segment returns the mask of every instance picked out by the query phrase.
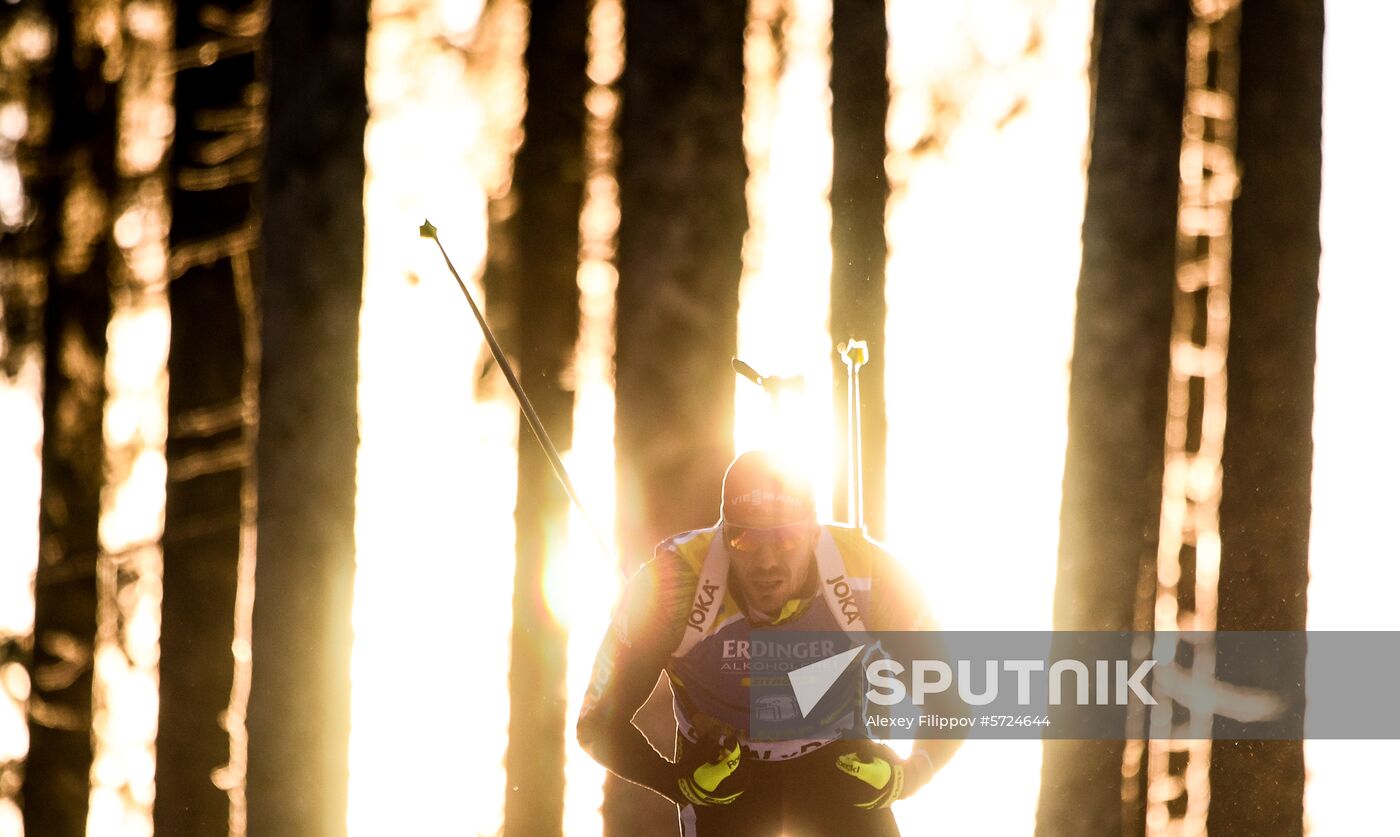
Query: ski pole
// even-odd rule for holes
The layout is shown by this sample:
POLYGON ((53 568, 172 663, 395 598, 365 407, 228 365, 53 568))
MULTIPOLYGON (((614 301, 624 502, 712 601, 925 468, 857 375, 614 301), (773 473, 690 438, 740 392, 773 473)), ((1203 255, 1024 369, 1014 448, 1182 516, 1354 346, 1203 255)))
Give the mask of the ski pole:
POLYGON ((430 238, 435 242, 449 270, 467 301, 482 331, 491 353, 516 397, 522 412, 532 432, 543 450, 563 488, 589 527, 604 553, 611 557, 611 551, 598 528, 584 506, 567 472, 558 452, 484 317, 452 262, 437 234, 437 228, 426 219, 419 229, 420 237, 430 238))
POLYGON ((759 386, 773 399, 775 406, 780 393, 784 390, 802 391, 805 386, 805 379, 801 376, 794 376, 786 377, 761 375, 750 365, 736 357, 730 361, 735 372, 759 386))
POLYGON ((847 370, 847 421, 848 513, 854 526, 864 531, 863 486, 863 468, 859 371, 869 361, 869 349, 866 341, 853 338, 837 346, 847 370))

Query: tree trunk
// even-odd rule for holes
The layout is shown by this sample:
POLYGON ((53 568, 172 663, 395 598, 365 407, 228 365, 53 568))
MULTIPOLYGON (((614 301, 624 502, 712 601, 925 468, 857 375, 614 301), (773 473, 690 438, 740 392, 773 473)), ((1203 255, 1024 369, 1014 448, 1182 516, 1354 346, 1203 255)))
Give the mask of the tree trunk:
POLYGON ((263 115, 257 57, 263 22, 240 1, 222 3, 225 13, 244 16, 234 38, 223 28, 212 29, 205 2, 178 3, 175 19, 175 130, 171 152, 170 313, 168 472, 162 586, 161 672, 154 819, 157 834, 186 835, 225 833, 231 820, 230 784, 241 798, 243 704, 247 694, 235 698, 235 611, 240 553, 251 548, 252 448, 256 441, 258 327, 252 262, 256 231, 252 194, 259 167, 263 115), (233 768, 219 787, 212 776, 227 765, 233 768), (211 63, 207 45, 225 46, 211 63))
POLYGON ((626 555, 647 558, 653 545, 674 530, 711 523, 716 518, 721 472, 731 455, 734 375, 729 363, 736 347, 740 249, 746 224, 744 191, 746 167, 742 144, 742 47, 746 7, 736 0, 642 5, 629 10, 626 40, 627 64, 622 77, 619 176, 620 200, 617 365, 620 510, 626 555))
MULTIPOLYGON (((1095 11, 1092 138, 1071 373, 1068 432, 1054 624, 1057 630, 1132 630, 1140 567, 1155 565, 1161 505, 1170 331, 1175 270, 1181 127, 1185 86, 1185 36, 1191 8, 1185 0, 1100 0, 1095 11)), ((1141 830, 1141 824, 1123 824, 1121 806, 1122 742, 1058 741, 1046 743, 1036 833, 1042 837, 1118 834, 1141 830)))
MULTIPOLYGON (((1320 240, 1322 66, 1324 17, 1322 0, 1289 0, 1262 5, 1244 4, 1241 14, 1237 160, 1242 182, 1233 212, 1226 436, 1222 459, 1221 549, 1218 618, 1219 630, 1305 630, 1311 507, 1312 428, 1320 240)), ((1304 771, 1302 741, 1216 741, 1211 756, 1209 830, 1219 834, 1303 835, 1304 771)), ((1224 659, 1217 675, 1228 682, 1270 689, 1304 682, 1303 659, 1254 661, 1224 659)))
POLYGON ((37 228, 48 244, 47 293, 43 316, 44 368, 42 467, 39 529, 40 551, 35 580, 34 638, 29 705, 29 752, 22 791, 26 834, 62 837, 86 833, 91 757, 93 653, 96 631, 96 563, 99 551, 98 527, 103 480, 106 331, 111 311, 110 262, 116 255, 110 236, 110 204, 115 184, 116 84, 104 77, 105 49, 76 27, 77 12, 66 3, 49 3, 48 16, 55 28, 52 126, 49 143, 54 170, 42 175, 34 196, 41 208, 37 228))
MULTIPOLYGON (((854 337, 869 342, 871 363, 860 374, 863 403, 861 413, 865 521, 871 534, 880 539, 885 533, 886 414, 884 388, 885 348, 885 267, 887 252, 885 217, 889 189, 885 171, 886 143, 885 129, 889 104, 887 69, 888 39, 884 0, 832 0, 832 124, 834 152, 831 190, 832 232, 831 338, 838 343, 854 337)), ((845 392, 846 367, 839 354, 832 356, 836 396, 836 432, 846 439, 847 415, 845 392)), ((844 513, 848 468, 844 457, 837 470, 836 499, 837 518, 844 513)))
POLYGON ((358 327, 363 273, 366 96, 365 61, 368 9, 364 0, 338 0, 319 4, 273 3, 268 30, 268 109, 265 166, 261 189, 263 265, 261 398, 257 453, 258 489, 256 595, 252 635, 254 670, 249 706, 248 826, 255 835, 344 835, 346 821, 357 432, 358 327))
MULTIPOLYGON (((626 63, 621 80, 618 265, 616 370, 619 534, 628 572, 650 557, 654 544, 670 533, 715 522, 723 469, 732 452, 734 374, 729 363, 736 350, 738 297, 742 241, 747 222, 745 187, 747 169, 742 141, 744 4, 741 0, 690 0, 676 3, 636 3, 628 6, 625 39, 626 63)), ((606 830, 620 835, 675 829, 675 809, 650 793, 610 777, 604 810, 606 830)), ((655 701, 637 719, 645 731, 669 750, 670 708, 655 701)))
MULTIPOLYGON (((579 329, 579 223, 583 192, 588 3, 584 0, 533 0, 525 62, 528 78, 523 144, 515 160, 514 188, 519 208, 512 221, 518 260, 520 377, 551 438, 562 450, 569 446, 572 432, 573 386, 567 381, 579 329)), ((506 770, 505 834, 529 837, 563 834, 566 715, 566 633, 545 602, 545 574, 549 560, 562 560, 570 502, 524 418, 520 421, 516 523, 516 550, 510 678, 511 705, 506 770)))

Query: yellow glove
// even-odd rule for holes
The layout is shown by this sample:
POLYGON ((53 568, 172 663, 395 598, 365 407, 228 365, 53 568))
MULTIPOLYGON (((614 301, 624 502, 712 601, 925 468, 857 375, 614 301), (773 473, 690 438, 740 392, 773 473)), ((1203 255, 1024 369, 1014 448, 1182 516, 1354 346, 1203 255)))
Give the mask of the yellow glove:
POLYGON ((837 768, 868 786, 873 795, 866 799, 854 803, 856 807, 869 810, 886 808, 902 796, 905 782, 905 768, 901 762, 874 755, 863 761, 858 753, 850 752, 836 757, 837 768))
POLYGON ((737 775, 742 761, 740 745, 737 738, 731 737, 721 743, 721 751, 715 760, 701 763, 688 770, 683 770, 676 783, 681 795, 687 802, 702 807, 731 804, 743 794, 742 779, 737 775))

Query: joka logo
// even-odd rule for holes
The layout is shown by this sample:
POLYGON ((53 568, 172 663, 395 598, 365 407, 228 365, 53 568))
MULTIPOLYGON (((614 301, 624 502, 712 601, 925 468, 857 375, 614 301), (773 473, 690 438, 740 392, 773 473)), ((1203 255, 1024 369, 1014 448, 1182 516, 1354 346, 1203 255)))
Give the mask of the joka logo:
POLYGON ((833 578, 825 579, 825 582, 831 590, 840 605, 841 613, 845 617, 847 626, 860 619, 860 610, 850 586, 842 574, 833 578))
POLYGON ((701 583, 695 602, 687 618, 687 627, 702 632, 710 609, 714 604, 719 585, 705 581, 701 583))
POLYGON ((789 672, 788 677, 804 719, 866 646, 860 645, 841 653, 815 662, 789 672))

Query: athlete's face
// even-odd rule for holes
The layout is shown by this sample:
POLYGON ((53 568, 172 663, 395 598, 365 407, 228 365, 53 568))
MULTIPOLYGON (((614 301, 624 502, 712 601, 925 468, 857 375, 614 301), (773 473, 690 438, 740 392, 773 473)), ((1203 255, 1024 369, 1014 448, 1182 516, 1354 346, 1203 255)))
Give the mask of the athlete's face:
POLYGON ((730 564, 733 576, 749 606, 776 616, 788 599, 795 597, 804 583, 813 559, 813 545, 817 527, 809 522, 773 529, 747 529, 736 526, 725 526, 725 535, 731 558, 730 564))

